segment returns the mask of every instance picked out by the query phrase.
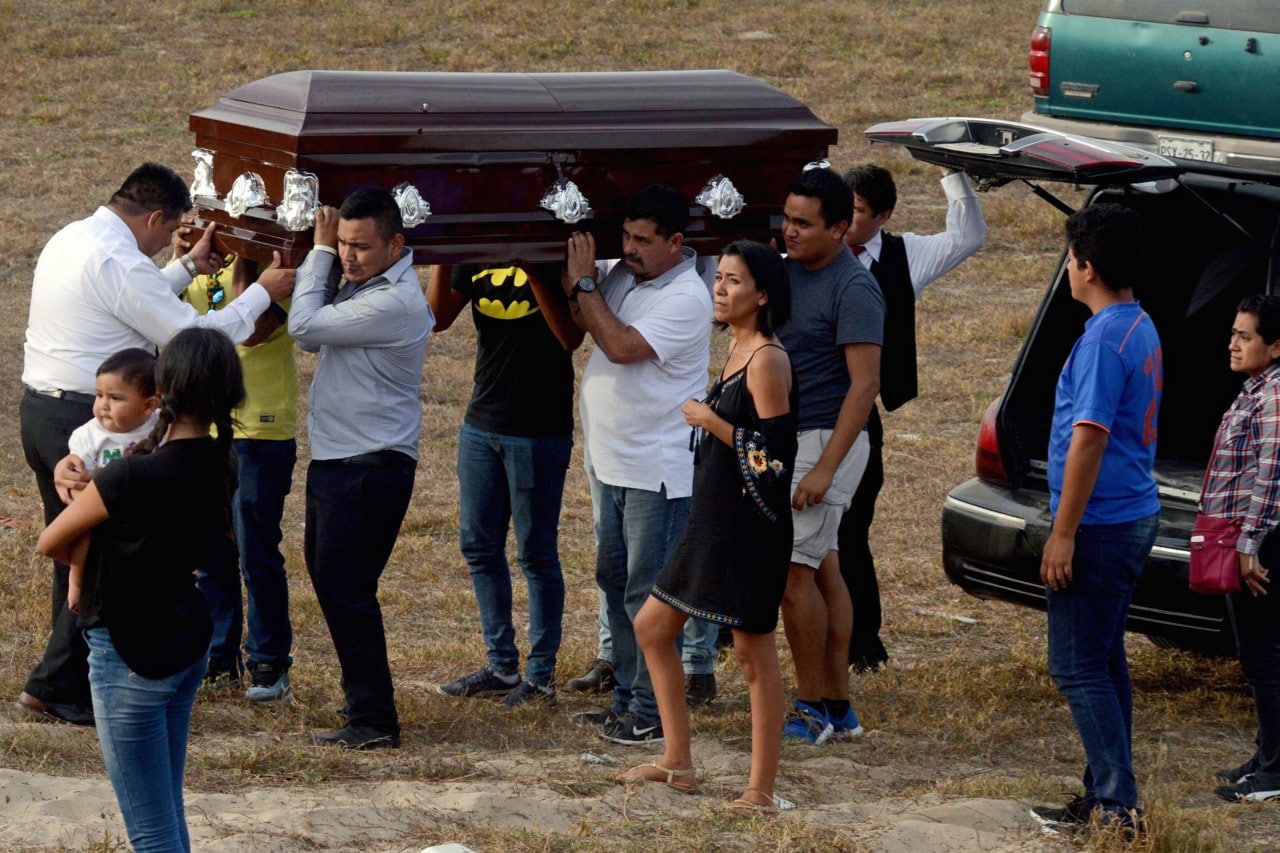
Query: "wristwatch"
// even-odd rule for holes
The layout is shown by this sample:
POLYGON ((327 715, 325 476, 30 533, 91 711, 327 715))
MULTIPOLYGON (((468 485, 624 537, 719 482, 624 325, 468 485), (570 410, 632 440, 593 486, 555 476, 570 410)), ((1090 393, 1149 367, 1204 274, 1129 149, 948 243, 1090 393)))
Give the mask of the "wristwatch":
POLYGON ((597 287, 597 283, 593 277, 589 276, 583 276, 576 281, 571 290, 569 298, 576 301, 577 297, 579 293, 589 293, 595 291, 597 287))

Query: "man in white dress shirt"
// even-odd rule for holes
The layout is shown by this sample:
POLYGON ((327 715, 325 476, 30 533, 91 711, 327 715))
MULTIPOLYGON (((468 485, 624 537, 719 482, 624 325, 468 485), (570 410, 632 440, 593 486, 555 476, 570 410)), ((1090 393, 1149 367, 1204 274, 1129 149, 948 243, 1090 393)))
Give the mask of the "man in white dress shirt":
MULTIPOLYGON (((74 429, 92 418, 96 370, 109 355, 134 346, 154 351, 183 328, 198 326, 220 329, 237 342, 250 337, 257 319, 273 301, 290 295, 294 271, 280 268, 278 260, 226 310, 202 316, 177 297, 197 274, 210 274, 221 266, 222 258, 212 247, 212 226, 189 252, 160 270, 151 258, 165 248, 191 202, 188 188, 178 173, 160 164, 146 163, 129 175, 107 203, 88 218, 69 224, 50 239, 35 267, 24 353, 24 392, 20 407, 21 438, 27 462, 35 473, 47 524, 64 507, 54 480, 54 467, 68 452, 68 438, 74 429)), ((30 676, 17 702, 21 710, 50 719, 82 725, 93 725, 88 678, 87 649, 66 602, 69 568, 55 561, 52 589, 52 632, 44 656, 30 676)))

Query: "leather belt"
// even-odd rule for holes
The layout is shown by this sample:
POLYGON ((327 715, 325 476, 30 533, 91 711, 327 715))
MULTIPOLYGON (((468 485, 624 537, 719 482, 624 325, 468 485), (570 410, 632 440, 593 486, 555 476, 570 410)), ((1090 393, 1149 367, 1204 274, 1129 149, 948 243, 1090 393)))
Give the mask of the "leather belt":
POLYGON ((61 390, 45 391, 38 390, 29 386, 24 386, 28 392, 35 395, 54 399, 58 399, 80 404, 87 404, 92 405, 95 401, 95 395, 78 392, 61 390))
POLYGON ((340 465, 360 465, 374 467, 416 467, 416 462, 413 458, 402 452, 393 450, 383 450, 332 460, 323 460, 323 462, 340 465))

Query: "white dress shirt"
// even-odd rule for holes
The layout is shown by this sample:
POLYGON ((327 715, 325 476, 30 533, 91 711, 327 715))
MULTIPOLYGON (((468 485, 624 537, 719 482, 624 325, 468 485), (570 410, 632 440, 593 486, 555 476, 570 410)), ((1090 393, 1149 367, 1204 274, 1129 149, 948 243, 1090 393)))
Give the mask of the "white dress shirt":
POLYGON ((23 383, 39 392, 68 391, 94 395, 96 370, 107 357, 131 346, 149 349, 164 345, 181 329, 196 326, 219 329, 238 343, 251 336, 256 319, 271 303, 266 290, 255 283, 224 309, 202 315, 177 296, 192 280, 178 262, 162 270, 140 250, 135 237, 124 220, 107 207, 101 207, 90 217, 67 225, 52 237, 43 250, 35 268, 24 351, 23 383))

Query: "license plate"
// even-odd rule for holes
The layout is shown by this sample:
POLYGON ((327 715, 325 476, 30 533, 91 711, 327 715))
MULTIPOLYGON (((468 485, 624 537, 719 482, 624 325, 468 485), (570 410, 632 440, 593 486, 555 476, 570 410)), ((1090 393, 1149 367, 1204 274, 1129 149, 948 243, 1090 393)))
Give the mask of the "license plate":
POLYGON ((1159 135, 1157 139, 1158 147, 1158 154, 1162 156, 1205 162, 1213 162, 1214 143, 1210 140, 1187 137, 1180 137, 1159 135))

